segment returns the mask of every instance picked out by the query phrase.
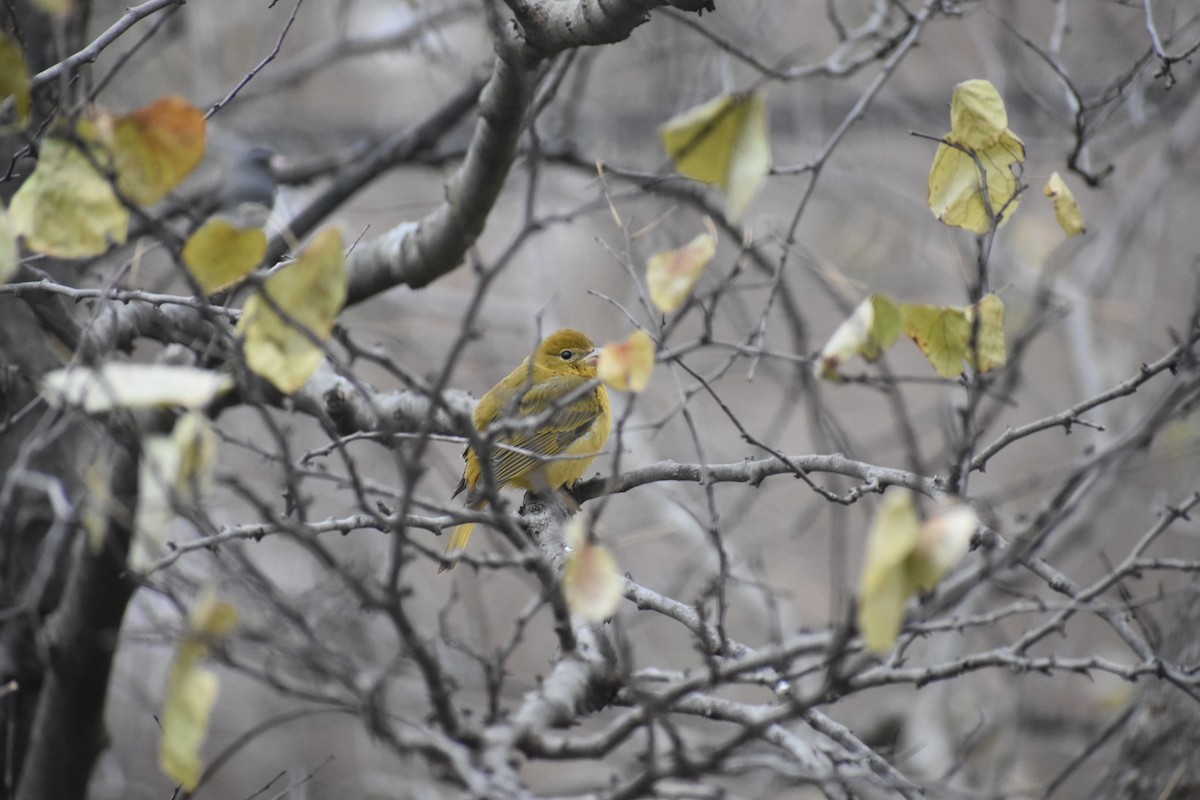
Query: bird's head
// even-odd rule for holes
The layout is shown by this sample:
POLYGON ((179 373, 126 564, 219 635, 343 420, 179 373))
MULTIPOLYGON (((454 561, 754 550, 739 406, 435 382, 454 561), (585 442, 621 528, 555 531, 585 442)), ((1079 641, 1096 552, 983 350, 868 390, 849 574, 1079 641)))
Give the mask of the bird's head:
POLYGON ((542 341, 536 353, 536 359, 539 366, 550 370, 555 373, 572 372, 595 378, 600 351, 586 335, 574 329, 561 329, 551 334, 542 341))

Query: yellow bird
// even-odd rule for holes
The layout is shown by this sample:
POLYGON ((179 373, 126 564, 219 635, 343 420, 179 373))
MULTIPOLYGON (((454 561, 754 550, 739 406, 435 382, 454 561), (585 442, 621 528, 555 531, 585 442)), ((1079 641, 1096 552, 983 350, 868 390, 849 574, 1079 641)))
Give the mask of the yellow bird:
MULTIPOLYGON (((602 384, 580 394, 580 389, 595 378, 600 351, 587 336, 573 329, 561 329, 546 337, 529 357, 481 398, 472 418, 476 429, 482 433, 499 420, 515 422, 523 418, 549 416, 535 429, 503 434, 492 447, 488 463, 496 488, 511 486, 534 492, 546 493, 570 485, 581 478, 610 435, 611 417, 608 393, 602 384)), ((453 496, 466 490, 466 508, 479 511, 489 502, 482 495, 483 472, 478 453, 469 445, 464 452, 465 470, 453 496)), ((439 566, 439 573, 454 567, 466 546, 474 525, 468 522, 455 527, 446 552, 447 562, 439 566)))

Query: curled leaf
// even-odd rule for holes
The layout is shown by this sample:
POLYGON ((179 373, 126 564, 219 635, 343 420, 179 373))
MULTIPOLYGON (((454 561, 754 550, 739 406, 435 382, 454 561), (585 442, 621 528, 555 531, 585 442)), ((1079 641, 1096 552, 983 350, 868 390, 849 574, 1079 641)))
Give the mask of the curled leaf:
POLYGON ((731 219, 739 219, 769 171, 771 155, 767 130, 765 101, 761 93, 747 94, 725 94, 676 116, 663 125, 660 132, 664 148, 681 174, 699 181, 717 185, 725 189, 727 197, 727 211, 731 219))
POLYGON ((816 374, 828 380, 840 379, 840 366, 851 358, 860 355, 870 363, 878 360, 884 351, 893 344, 901 332, 902 322, 900 310, 888 296, 876 294, 869 297, 860 303, 848 318, 840 324, 826 343, 813 366, 816 374))
POLYGON ((214 673, 203 665, 215 640, 228 634, 237 622, 238 614, 234 607, 206 593, 190 616, 188 631, 180 646, 171 669, 166 699, 161 720, 160 764, 164 772, 189 792, 197 789, 202 773, 201 749, 207 736, 210 717, 219 689, 218 679, 214 673))
POLYGON ((647 333, 639 329, 630 335, 625 341, 606 345, 601 353, 597 369, 598 377, 607 384, 617 391, 641 392, 647 387, 655 359, 655 344, 647 333))
MULTIPOLYGON (((1006 363, 1006 346, 1003 331, 1004 307, 1003 301, 996 294, 989 294, 982 297, 978 305, 979 311, 979 322, 976 334, 977 338, 974 349, 968 345, 967 358, 974 368, 981 373, 985 373, 1006 363)), ((975 306, 969 306, 964 309, 968 321, 974 324, 975 306)))
POLYGON ((650 258, 647 265, 647 283, 651 300, 665 315, 678 309, 692 293, 704 270, 716 253, 716 237, 712 231, 699 235, 687 244, 677 249, 657 253, 650 258))
POLYGON ((928 205, 937 218, 945 224, 982 234, 1011 218, 1018 205, 1019 182, 1014 167, 1024 162, 1025 154, 1023 141, 1007 127, 1007 114, 999 94, 989 82, 980 80, 962 82, 955 88, 951 108, 952 128, 938 148, 930 173, 928 205))
POLYGON ((1059 224, 1068 238, 1082 234, 1086 232, 1086 223, 1072 192, 1058 172, 1054 171, 1051 175, 1044 188, 1044 194, 1053 201, 1056 217, 1059 224))
POLYGON ((984 150, 996 144, 1008 129, 1008 117, 1003 101, 993 84, 983 79, 973 79, 958 84, 953 93, 951 107, 951 132, 947 138, 972 150, 984 150))

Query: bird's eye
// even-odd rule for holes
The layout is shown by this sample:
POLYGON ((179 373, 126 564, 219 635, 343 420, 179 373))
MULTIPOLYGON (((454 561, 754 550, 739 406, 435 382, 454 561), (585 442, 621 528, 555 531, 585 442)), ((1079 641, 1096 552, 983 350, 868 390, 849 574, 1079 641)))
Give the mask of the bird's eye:
POLYGON ((565 361, 568 361, 572 359, 574 354, 572 350, 566 349, 560 353, 560 357, 565 361))

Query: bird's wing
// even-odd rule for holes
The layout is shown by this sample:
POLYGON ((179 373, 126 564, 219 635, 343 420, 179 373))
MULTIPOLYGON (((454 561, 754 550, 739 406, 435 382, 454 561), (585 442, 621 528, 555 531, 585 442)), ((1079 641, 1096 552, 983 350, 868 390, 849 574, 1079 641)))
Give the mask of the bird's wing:
MULTIPOLYGON (((535 431, 515 433, 502 437, 492 451, 491 462, 494 479, 499 486, 527 474, 543 463, 544 459, 560 454, 573 442, 585 433, 595 421, 602 408, 593 393, 588 393, 560 407, 544 425, 535 431)), ((587 382, 586 378, 574 376, 556 376, 540 383, 526 391, 522 397, 519 409, 522 416, 535 416, 556 405, 587 382)))

